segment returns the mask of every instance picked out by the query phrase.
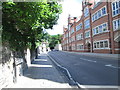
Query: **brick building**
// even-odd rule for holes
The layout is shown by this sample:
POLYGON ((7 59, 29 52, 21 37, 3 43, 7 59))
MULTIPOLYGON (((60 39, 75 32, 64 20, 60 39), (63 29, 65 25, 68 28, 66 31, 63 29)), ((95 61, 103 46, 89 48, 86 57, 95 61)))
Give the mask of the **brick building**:
POLYGON ((71 17, 69 14, 68 20, 68 24, 67 28, 63 27, 64 34, 63 35, 62 45, 62 49, 66 51, 86 52, 103 53, 111 53, 113 54, 120 53, 120 0, 114 0, 110 2, 106 1, 107 2, 101 2, 98 0, 90 0, 92 1, 83 0, 82 5, 82 16, 78 18, 74 17, 71 17))

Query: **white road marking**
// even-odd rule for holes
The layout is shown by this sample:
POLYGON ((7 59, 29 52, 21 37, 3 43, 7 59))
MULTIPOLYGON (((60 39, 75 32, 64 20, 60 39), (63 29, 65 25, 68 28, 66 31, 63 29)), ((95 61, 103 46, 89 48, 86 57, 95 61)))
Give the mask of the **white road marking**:
POLYGON ((120 68, 120 67, 113 66, 112 64, 108 64, 104 66, 115 68, 120 68))
POLYGON ((97 61, 87 59, 83 58, 79 58, 82 60, 92 62, 96 63, 97 61))
POLYGON ((90 88, 113 88, 114 89, 115 88, 115 89, 118 89, 119 88, 119 86, 111 86, 111 85, 82 85, 77 82, 78 85, 80 88, 84 88, 84 90, 89 90, 90 88), (89 89, 88 89, 89 88, 89 89))

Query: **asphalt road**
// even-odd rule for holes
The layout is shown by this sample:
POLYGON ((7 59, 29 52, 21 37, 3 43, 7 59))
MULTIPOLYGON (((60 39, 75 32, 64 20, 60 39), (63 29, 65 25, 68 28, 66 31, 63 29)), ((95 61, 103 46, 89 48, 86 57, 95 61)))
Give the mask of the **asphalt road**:
POLYGON ((119 74, 118 72, 120 68, 118 65, 118 60, 117 60, 110 58, 105 58, 101 57, 101 58, 99 57, 78 55, 79 54, 65 52, 57 51, 52 51, 48 53, 52 58, 62 66, 63 66, 68 69, 73 79, 79 83, 79 84, 84 85, 110 85, 117 86, 118 84, 118 78, 119 80, 118 76, 119 74))

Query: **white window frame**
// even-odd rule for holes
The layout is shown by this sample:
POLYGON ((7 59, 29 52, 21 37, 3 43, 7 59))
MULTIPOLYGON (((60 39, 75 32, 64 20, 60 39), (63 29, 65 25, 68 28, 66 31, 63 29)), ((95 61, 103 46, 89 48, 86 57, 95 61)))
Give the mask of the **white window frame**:
POLYGON ((86 7, 84 9, 84 17, 90 16, 89 15, 89 9, 90 8, 86 7))
POLYGON ((83 33, 80 33, 76 35, 77 40, 82 40, 83 38, 83 33))
POLYGON ((112 17, 114 17, 120 14, 119 7, 120 9, 119 2, 120 4, 120 0, 116 1, 118 0, 116 0, 111 3, 112 11, 112 17), (114 11, 117 12, 116 11, 116 2, 118 2, 118 7, 117 11, 118 9, 118 14, 114 15, 113 14, 114 11), (115 10, 114 10, 113 9, 113 3, 115 3, 115 10))
POLYGON ((79 40, 79 34, 76 35, 76 40, 79 40))
POLYGON ((114 22, 115 22, 119 20, 119 24, 120 22, 120 18, 113 20, 112 24, 113 22, 113 31, 115 31, 120 30, 120 27, 117 22, 117 27, 116 25, 117 29, 115 29, 114 25, 115 27, 114 22))
POLYGON ((107 39, 103 40, 93 41, 93 45, 93 50, 100 49, 110 49, 109 45, 109 41, 110 40, 107 39), (104 41, 107 41, 108 43, 108 47, 105 47, 105 45, 104 41), (100 47, 100 42, 103 42, 103 48, 100 47), (99 42, 99 49, 97 46, 97 42, 99 42), (96 43, 96 47, 95 49, 94 46, 95 47, 94 44, 95 43, 96 43))
POLYGON ((94 13, 92 15, 92 22, 93 22, 99 19, 100 18, 102 18, 102 17, 107 15, 107 9, 106 5, 104 6, 98 10, 94 13), (105 8, 106 10, 106 14, 103 15, 102 13, 102 9, 105 8), (99 17, 98 12, 100 11, 101 12, 101 16, 99 17), (97 15, 97 19, 95 19, 95 13, 97 15), (94 21, 93 19, 94 17, 94 21))
POLYGON ((87 29, 90 28, 90 18, 87 18, 84 22, 84 29, 87 29), (86 24, 85 22, 87 22, 85 21, 89 20, 89 23, 86 24), (89 24, 89 28, 88 26, 89 24), (87 28, 86 27, 87 25, 87 28))
POLYGON ((106 6, 102 8, 101 11, 102 16, 105 16, 107 13, 107 7, 106 6), (104 15, 102 10, 103 8, 105 8, 106 12, 105 10, 106 13, 104 15))
POLYGON ((77 44, 77 50, 78 50, 84 50, 84 46, 83 44, 77 44), (80 46, 83 46, 83 48, 81 49, 80 46))
POLYGON ((90 30, 89 30, 85 32, 85 38, 90 38, 90 30), (89 36, 86 37, 86 33, 88 33, 89 31, 89 36))
POLYGON ((103 23, 97 26, 92 29, 93 33, 93 36, 96 35, 107 32, 109 32, 108 27, 108 23, 106 22, 104 23, 103 23), (106 25, 107 30, 105 31, 103 31, 103 24, 107 24, 106 25), (100 26, 102 26, 102 32, 100 32, 99 27, 100 26), (96 29, 98 26, 98 33, 96 33, 96 29), (94 34, 94 30, 95 28, 95 32, 94 34))
POLYGON ((98 13, 98 19, 102 17, 102 13, 101 10, 98 10, 97 14, 98 13), (101 15, 100 17, 99 14, 101 15), (100 13, 99 13, 100 12, 100 13))
POLYGON ((78 31, 82 29, 82 23, 79 23, 76 27, 76 31, 78 31))

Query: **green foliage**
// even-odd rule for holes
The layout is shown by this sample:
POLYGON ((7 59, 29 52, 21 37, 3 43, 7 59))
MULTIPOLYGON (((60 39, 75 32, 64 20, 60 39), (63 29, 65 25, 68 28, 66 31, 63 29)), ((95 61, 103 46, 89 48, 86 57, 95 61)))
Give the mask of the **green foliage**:
POLYGON ((39 42, 41 42, 41 40, 44 34, 43 32, 43 28, 48 29, 48 28, 52 28, 56 23, 59 17, 59 15, 61 12, 61 5, 60 5, 56 2, 22 2, 4 2, 3 4, 2 2, 3 10, 2 8, 3 14, 2 20, 3 28, 2 35, 3 43, 8 42, 9 42, 11 49, 15 50, 23 50, 27 48, 27 47, 32 48, 34 49, 39 42))
POLYGON ((43 39, 47 40, 49 42, 49 46, 50 48, 54 48, 56 44, 62 43, 61 42, 62 35, 58 34, 59 35, 50 35, 47 33, 45 33, 43 37, 43 39))

